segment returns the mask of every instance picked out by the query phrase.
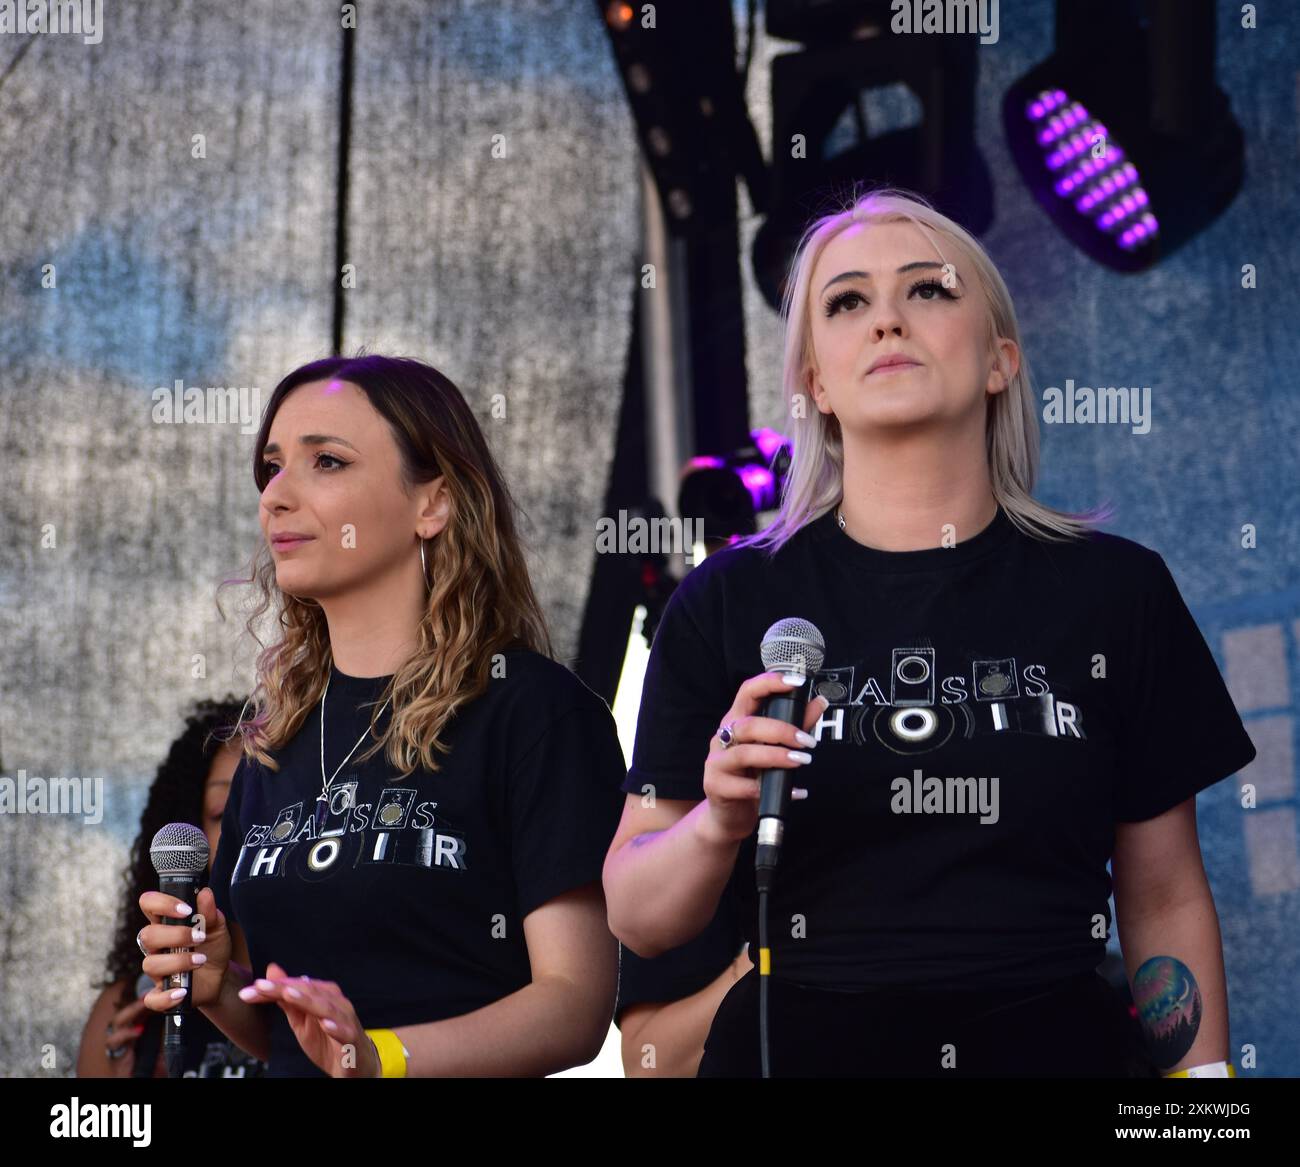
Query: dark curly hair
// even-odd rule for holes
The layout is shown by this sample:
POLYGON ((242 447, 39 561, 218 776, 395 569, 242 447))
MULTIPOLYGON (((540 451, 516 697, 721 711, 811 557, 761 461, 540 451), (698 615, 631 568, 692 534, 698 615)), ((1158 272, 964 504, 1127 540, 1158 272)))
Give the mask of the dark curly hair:
POLYGON ((246 703, 232 694, 220 700, 201 700, 195 703, 182 733, 173 742, 150 787, 140 824, 123 877, 123 892, 114 942, 106 963, 105 979, 94 987, 106 988, 121 980, 126 982, 119 1008, 132 1000, 142 958, 135 937, 145 922, 137 902, 144 891, 156 889, 158 877, 150 858, 150 846, 157 831, 170 822, 188 822, 202 827, 205 785, 215 753, 230 739, 246 703))

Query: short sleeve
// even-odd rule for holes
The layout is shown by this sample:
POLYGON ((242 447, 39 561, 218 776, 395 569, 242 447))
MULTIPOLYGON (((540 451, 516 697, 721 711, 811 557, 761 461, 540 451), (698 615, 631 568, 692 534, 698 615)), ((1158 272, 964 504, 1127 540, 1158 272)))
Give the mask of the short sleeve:
POLYGON ((626 772, 614 718, 602 700, 593 693, 591 702, 560 715, 514 767, 509 778, 507 801, 509 818, 511 865, 521 919, 557 895, 586 884, 601 881, 604 861, 620 820, 624 799, 619 788, 626 772))
POLYGON ((745 944, 729 885, 721 900, 714 918, 701 933, 684 944, 653 958, 643 958, 621 944, 618 990, 614 1023, 618 1024, 623 1010, 635 1004, 669 1002, 681 1000, 705 988, 725 972, 745 944))
POLYGON ((238 923, 231 900, 230 889, 231 879, 242 846, 244 834, 239 812, 242 801, 245 771, 251 765, 246 757, 241 757, 233 775, 224 810, 216 857, 213 863, 208 884, 213 892, 216 905, 230 923, 238 923))
POLYGON ((1135 607, 1139 615, 1117 682, 1120 732, 1115 814, 1117 821, 1139 821, 1156 817, 1247 765, 1256 754, 1209 647, 1189 611, 1162 556, 1150 550, 1149 581, 1135 607))
POLYGON ((623 791, 639 795, 651 786, 657 798, 703 800, 703 771, 711 739, 734 699, 737 686, 728 680, 722 644, 720 616, 706 605, 708 587, 718 585, 717 573, 707 561, 689 573, 668 600, 652 644, 643 683, 632 762, 623 791))

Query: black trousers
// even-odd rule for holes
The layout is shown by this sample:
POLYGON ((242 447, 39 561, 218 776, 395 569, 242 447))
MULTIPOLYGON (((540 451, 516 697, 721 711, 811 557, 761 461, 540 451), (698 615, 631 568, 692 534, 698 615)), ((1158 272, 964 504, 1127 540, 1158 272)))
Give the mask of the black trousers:
MULTIPOLYGON (((772 1077, 928 1078, 1019 1077, 1159 1077, 1158 1071, 1144 1054, 1141 1031, 1122 1000, 1099 973, 1089 972, 1061 981, 1005 990, 936 990, 886 989, 849 992, 817 988, 771 979, 769 991, 769 1042, 772 1077)), ((758 973, 752 969, 730 989, 715 1015, 698 1072, 699 1077, 760 1077, 758 973)))

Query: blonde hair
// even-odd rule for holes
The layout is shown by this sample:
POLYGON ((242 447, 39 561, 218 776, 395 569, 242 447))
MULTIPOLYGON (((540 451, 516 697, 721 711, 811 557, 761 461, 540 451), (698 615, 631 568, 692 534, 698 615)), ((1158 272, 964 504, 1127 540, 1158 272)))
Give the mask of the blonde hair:
MULTIPOLYGON (((474 415, 457 387, 437 370, 414 359, 371 354, 323 359, 295 369, 279 383, 267 404, 254 450, 253 473, 260 492, 269 478, 262 459, 273 418, 287 394, 303 383, 333 378, 358 385, 389 424, 401 456, 401 487, 404 491, 443 475, 452 503, 450 521, 426 546, 431 587, 419 626, 417 646, 372 706, 371 733, 377 741, 356 760, 363 761, 384 747, 389 762, 405 777, 418 765, 437 772, 436 752, 450 752, 440 736, 458 709, 486 691, 495 654, 517 645, 554 658, 544 616, 533 590, 513 514, 515 505, 474 415), (386 696, 392 700, 392 716, 382 737, 375 734, 377 712, 386 696)), ((320 604, 281 592, 269 548, 260 543, 247 578, 224 581, 218 589, 233 584, 255 584, 261 602, 246 623, 246 631, 261 646, 252 624, 274 605, 282 637, 257 655, 257 685, 249 699, 257 711, 237 724, 244 754, 275 770, 280 768, 270 752, 291 740, 323 693, 333 664, 327 626, 320 604)))
MULTIPOLYGON (((817 520, 843 498, 843 439, 838 419, 813 407, 795 409, 796 399, 808 407, 806 374, 813 361, 809 293, 813 270, 826 245, 844 230, 858 223, 911 222, 929 238, 943 263, 949 263, 940 239, 963 264, 962 271, 979 287, 989 308, 987 342, 991 350, 998 336, 1022 345, 1012 298, 998 270, 976 238, 914 193, 883 187, 853 198, 845 209, 819 217, 805 231, 796 250, 783 296, 782 313, 785 319, 783 382, 790 417, 793 451, 777 515, 763 531, 738 541, 737 546, 757 545, 773 554, 801 528, 817 520)), ((1003 392, 989 397, 986 414, 986 447, 992 494, 1014 524, 1032 537, 1057 541, 1081 538, 1114 513, 1109 505, 1076 514, 1052 509, 1031 497, 1040 459, 1037 414, 1028 363, 1022 354, 1019 369, 1003 392)))

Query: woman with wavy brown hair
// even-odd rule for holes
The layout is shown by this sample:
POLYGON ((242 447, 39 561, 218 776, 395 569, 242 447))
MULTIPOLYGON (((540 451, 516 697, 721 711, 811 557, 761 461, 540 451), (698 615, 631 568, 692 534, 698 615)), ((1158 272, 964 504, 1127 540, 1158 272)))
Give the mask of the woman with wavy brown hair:
MULTIPOLYGON (((287 375, 269 400, 253 456, 264 541, 250 575, 262 598, 247 627, 274 607, 280 636, 259 654, 252 712, 240 721, 243 757, 233 779, 211 883, 192 908, 158 892, 142 895, 144 970, 157 979, 190 971, 193 1003, 241 1047, 268 1061, 268 1076, 545 1075, 591 1060, 609 1031, 618 948, 606 925, 599 871, 618 817, 624 767, 612 716, 602 700, 554 659, 515 526, 511 498, 473 413, 456 387, 437 370, 415 360, 370 355, 315 361, 287 375), (248 970, 230 959, 241 935, 251 958, 248 970)), ((145 997, 150 1009, 167 1011, 186 991, 159 987, 145 997)))

